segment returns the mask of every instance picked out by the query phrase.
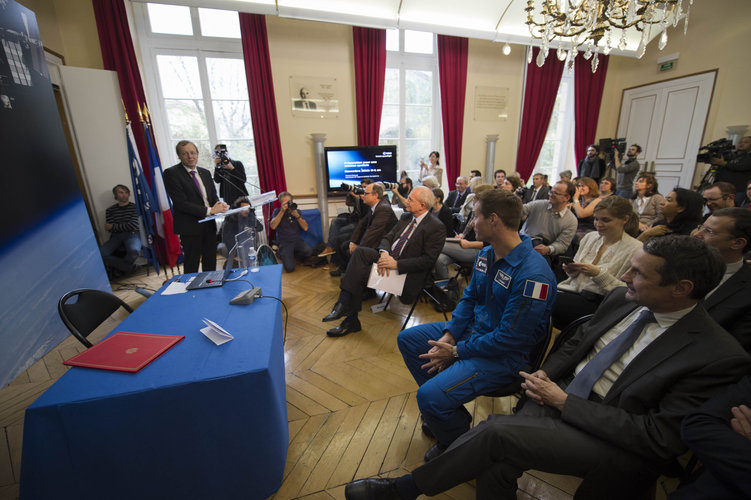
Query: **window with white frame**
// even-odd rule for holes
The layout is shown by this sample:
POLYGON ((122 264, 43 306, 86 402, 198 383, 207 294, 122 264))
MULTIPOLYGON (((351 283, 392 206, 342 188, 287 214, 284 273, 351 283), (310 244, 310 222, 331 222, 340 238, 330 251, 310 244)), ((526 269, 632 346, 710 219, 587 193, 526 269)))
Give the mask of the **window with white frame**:
POLYGON ((405 171, 416 185, 420 169, 420 160, 428 161, 429 153, 434 150, 440 150, 441 128, 438 88, 438 80, 436 38, 433 33, 391 29, 387 33, 387 56, 383 107, 379 137, 379 144, 397 145, 400 171, 405 171))
POLYGON ((534 170, 548 176, 548 180, 551 185, 559 179, 559 172, 566 170, 572 170, 575 174, 574 137, 575 124, 574 99, 574 75, 573 71, 564 70, 559 87, 554 107, 544 142, 534 170))
POLYGON ((242 53, 238 12, 230 11, 150 3, 144 4, 134 3, 137 30, 142 51, 147 92, 151 105, 160 111, 151 113, 164 167, 176 162, 175 145, 181 140, 190 140, 198 146, 200 154, 199 165, 213 171, 214 167, 213 149, 216 144, 226 144, 230 158, 241 161, 245 167, 247 179, 246 187, 251 194, 259 193, 257 167, 244 63, 242 53))

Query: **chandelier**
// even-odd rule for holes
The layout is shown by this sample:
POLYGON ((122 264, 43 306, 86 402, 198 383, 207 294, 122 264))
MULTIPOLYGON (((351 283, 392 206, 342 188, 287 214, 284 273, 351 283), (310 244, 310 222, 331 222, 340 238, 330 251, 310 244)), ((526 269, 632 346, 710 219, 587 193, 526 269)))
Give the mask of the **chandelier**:
MULTIPOLYGON (((633 28, 642 34, 636 52, 638 59, 644 56, 653 27, 661 33, 658 44, 660 51, 666 46, 668 40, 667 27, 676 25, 684 15, 684 36, 687 30, 689 14, 693 0, 687 0, 685 13, 683 7, 684 0, 543 0, 537 13, 534 6, 535 0, 527 0, 525 11, 527 15, 526 23, 533 38, 541 40, 541 47, 536 62, 538 66, 542 66, 554 41, 558 39, 556 55, 565 64, 569 71, 573 70, 575 57, 580 49, 584 50, 584 58, 591 61, 592 73, 598 69, 598 53, 609 54, 615 43, 619 50, 626 50, 626 30, 633 28), (602 48, 599 44, 604 36, 606 42, 602 48), (565 38, 567 48, 563 48, 565 38)), ((532 61, 532 51, 530 49, 527 62, 532 61)))

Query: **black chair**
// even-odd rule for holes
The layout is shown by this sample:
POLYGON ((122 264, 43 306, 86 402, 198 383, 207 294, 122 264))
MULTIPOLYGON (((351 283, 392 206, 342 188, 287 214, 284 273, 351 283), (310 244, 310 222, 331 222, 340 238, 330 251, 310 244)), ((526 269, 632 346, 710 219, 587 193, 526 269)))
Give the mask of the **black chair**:
MULTIPOLYGON (((418 294, 413 303, 410 310, 401 327, 400 331, 404 330, 417 304, 420 300, 424 298, 426 302, 429 300, 436 304, 440 305, 440 301, 433 296, 428 289, 428 286, 424 286, 418 294)), ((394 296, 392 294, 388 294, 388 299, 384 308, 384 310, 388 308, 391 300, 394 296)), ((448 317, 446 313, 447 312, 443 312, 444 320, 448 322, 448 317)), ((383 300, 383 297, 380 299, 383 300)))
MULTIPOLYGON (((552 321, 549 321, 547 334, 537 346, 533 350, 530 356, 530 362, 525 370, 529 373, 533 373, 541 367, 546 356, 547 349, 552 337, 552 321)), ((554 352, 560 345, 573 335, 579 326, 589 321, 594 314, 590 314, 580 317, 574 321, 558 334, 550 350, 550 353, 554 352)), ((521 399, 513 411, 517 409, 523 400, 521 385, 523 381, 521 376, 517 380, 504 386, 483 395, 489 397, 503 397, 517 395, 521 399)))
POLYGON ((93 346, 86 337, 111 315, 121 307, 130 313, 134 310, 121 299, 110 293, 94 289, 78 289, 66 293, 58 302, 58 312, 64 324, 70 331, 72 335, 88 348, 93 346), (67 303, 75 297, 75 302, 67 303))

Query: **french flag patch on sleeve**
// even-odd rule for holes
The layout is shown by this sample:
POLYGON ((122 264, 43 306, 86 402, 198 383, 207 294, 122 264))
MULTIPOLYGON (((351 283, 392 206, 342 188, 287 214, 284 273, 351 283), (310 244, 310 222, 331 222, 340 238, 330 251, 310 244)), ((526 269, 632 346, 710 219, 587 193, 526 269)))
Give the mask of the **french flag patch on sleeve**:
POLYGON ((548 296, 549 285, 547 283, 543 283, 529 280, 526 280, 523 295, 525 297, 540 300, 546 300, 548 296))

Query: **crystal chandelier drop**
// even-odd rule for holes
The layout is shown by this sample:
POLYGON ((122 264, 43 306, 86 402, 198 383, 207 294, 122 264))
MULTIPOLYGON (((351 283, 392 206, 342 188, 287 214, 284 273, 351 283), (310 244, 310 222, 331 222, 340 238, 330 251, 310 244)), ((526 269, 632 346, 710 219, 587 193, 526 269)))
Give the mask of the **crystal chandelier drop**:
POLYGON ((642 34, 636 52, 638 58, 643 57, 654 26, 660 33, 658 46, 661 51, 668 42, 667 26, 677 26, 680 18, 684 16, 684 36, 687 30, 690 10, 693 0, 537 0, 542 6, 538 9, 534 8, 535 0, 527 0, 527 19, 526 23, 533 38, 541 40, 541 49, 536 61, 539 67, 543 65, 553 41, 558 37, 557 50, 557 58, 566 61, 566 67, 573 68, 575 56, 580 49, 584 51, 584 58, 591 61, 592 73, 598 68, 598 53, 608 55, 614 46, 623 51, 626 47, 626 29, 634 28, 642 34), (604 47, 600 47, 599 42, 605 37, 604 47), (564 38, 567 42, 568 50, 564 50, 564 38), (687 3, 685 12, 683 8, 684 1, 687 3))

